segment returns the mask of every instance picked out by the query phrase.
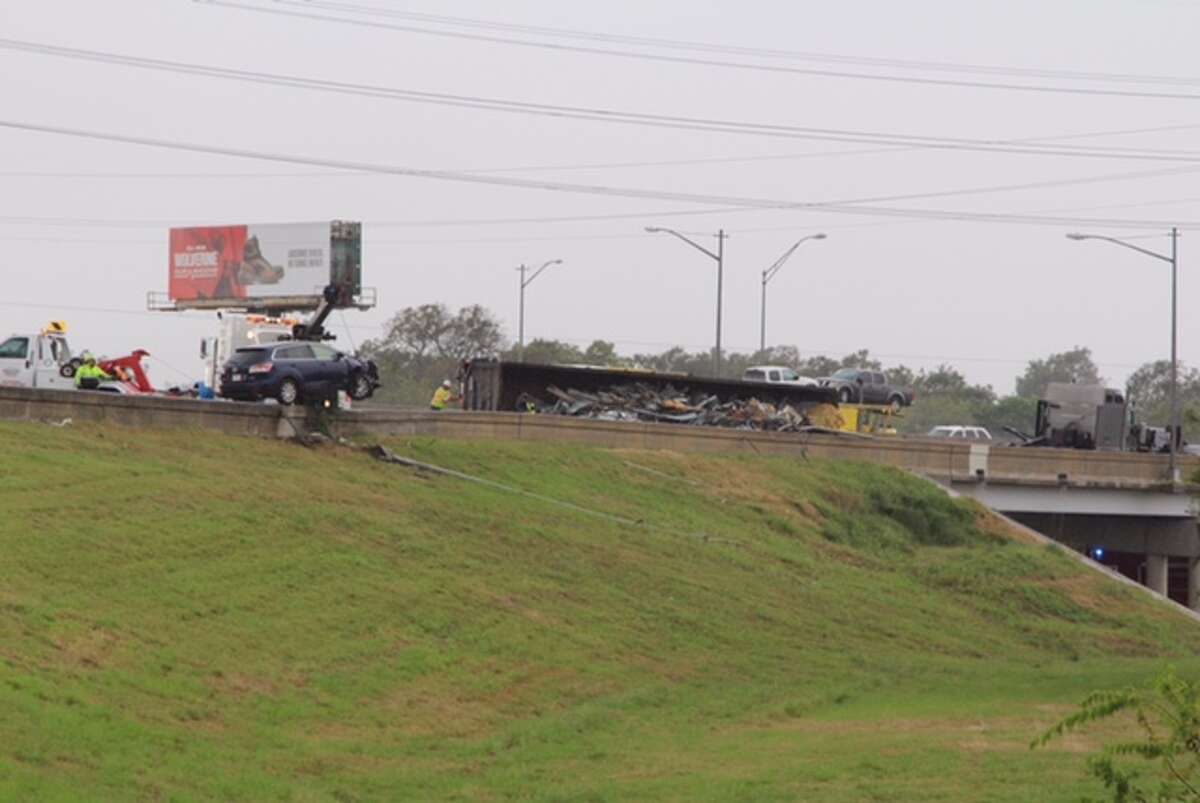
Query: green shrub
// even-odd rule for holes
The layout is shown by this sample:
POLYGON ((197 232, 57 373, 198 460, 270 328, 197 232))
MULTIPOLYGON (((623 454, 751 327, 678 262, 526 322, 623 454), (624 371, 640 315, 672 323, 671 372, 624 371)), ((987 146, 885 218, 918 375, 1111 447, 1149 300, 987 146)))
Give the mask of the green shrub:
POLYGON ((870 551, 898 550, 910 552, 917 546, 955 547, 992 541, 976 526, 974 513, 966 503, 953 499, 937 488, 924 486, 897 472, 886 470, 873 470, 867 476, 863 489, 862 504, 855 509, 831 509, 821 532, 830 541, 870 551))
POLYGON ((1191 801, 1200 801, 1200 684, 1181 679, 1168 669, 1149 688, 1094 692, 1085 699, 1078 712, 1062 720, 1033 742, 1030 748, 1037 748, 1060 736, 1094 722, 1125 713, 1133 714, 1139 739, 1106 745, 1100 753, 1088 759, 1088 771, 1101 781, 1115 803, 1191 801))

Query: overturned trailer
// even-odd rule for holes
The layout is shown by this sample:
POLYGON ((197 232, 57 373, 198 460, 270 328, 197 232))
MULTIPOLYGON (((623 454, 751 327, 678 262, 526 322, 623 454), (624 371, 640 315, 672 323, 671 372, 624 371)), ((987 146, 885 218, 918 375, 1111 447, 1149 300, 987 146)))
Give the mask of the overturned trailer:
POLYGON ((822 387, 707 378, 678 373, 664 373, 633 369, 509 362, 492 359, 475 359, 465 364, 463 378, 463 408, 470 410, 544 412, 604 418, 766 429, 798 429, 809 412, 821 405, 836 405, 836 391, 822 387))

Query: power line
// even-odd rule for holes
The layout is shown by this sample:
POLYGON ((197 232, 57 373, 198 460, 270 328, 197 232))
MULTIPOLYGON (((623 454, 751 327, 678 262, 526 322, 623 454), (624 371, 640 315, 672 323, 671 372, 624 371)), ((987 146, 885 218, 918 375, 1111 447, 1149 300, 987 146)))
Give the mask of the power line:
MULTIPOLYGON (((1180 198, 1158 199, 1149 201, 1129 202, 1114 204, 1095 205, 1084 207, 1075 207, 1070 211, 1098 211, 1107 209, 1130 208, 1144 208, 1154 206, 1165 206, 1200 202, 1200 195, 1180 198)), ((1157 236, 1170 236, 1168 235, 1153 235, 1157 236)))
MULTIPOLYGON (((592 216, 570 216, 520 219, 512 218, 464 220, 385 221, 369 220, 364 222, 371 228, 506 224, 517 222, 557 222, 648 218, 687 214, 688 209, 592 216)), ((628 239, 645 237, 643 232, 630 233, 426 239, 418 240, 386 240, 370 237, 369 247, 388 246, 482 244, 521 242, 628 239)), ((184 224, 174 220, 142 221, 0 216, 0 225, 13 222, 52 226, 75 226, 79 225, 149 227, 159 228, 165 225, 184 224)), ((1025 214, 1042 214, 1056 212, 1077 212, 1150 207, 1200 202, 1200 196, 1097 205, 1029 209, 1025 214)), ((161 240, 95 239, 15 236, 0 236, 1 241, 77 244, 130 244, 159 247, 166 244, 161 240)), ((1085 183, 1154 176, 1161 171, 1143 172, 1061 180, 1050 185, 1085 183)), ((1033 184, 1005 185, 948 191, 953 193, 988 192, 1045 186, 1048 182, 1038 182, 1033 184)), ((796 223, 784 226, 745 227, 732 230, 733 235, 794 230, 796 223)), ((829 229, 848 229, 897 225, 897 221, 825 225, 829 229)), ((698 211, 703 215, 756 212, 765 210, 740 208, 698 211)), ((1121 239, 1145 239, 1165 236, 1158 234, 1124 234, 1121 239)))
MULTIPOLYGON (((865 80, 931 86, 1093 96, 1183 100, 1199 100, 1200 94, 1175 92, 1110 89, 994 82, 989 81, 905 76, 733 61, 564 44, 486 34, 451 31, 289 10, 285 8, 252 6, 227 0, 204 0, 207 4, 224 8, 370 28, 496 44, 512 45, 553 51, 617 57, 658 62, 842 79, 865 80)), ((280 0, 279 5, 285 5, 287 0, 280 0)))
POLYGON ((102 228, 160 228, 166 226, 182 225, 182 221, 174 219, 147 220, 117 219, 104 219, 69 217, 47 217, 18 215, 0 216, 0 224, 35 225, 75 227, 87 228, 91 227, 102 228))
MULTIPOLYGON (((371 245, 435 245, 490 244, 514 242, 561 241, 575 240, 630 239, 648 236, 643 232, 619 234, 560 236, 457 238, 387 241, 371 240, 371 245)), ((1066 209, 1042 209, 1030 210, 1034 215, 1050 212, 1072 212, 1141 207, 1195 202, 1200 201, 1200 196, 1143 202, 1132 202, 1094 206, 1070 207, 1066 209)), ((728 233, 736 235, 796 230, 797 223, 785 226, 751 227, 733 229, 728 233)), ((824 225, 822 229, 835 230, 901 225, 906 221, 860 223, 824 225)), ((1121 235, 1121 239, 1146 239, 1167 236, 1159 234, 1121 235)), ((712 232, 682 232, 705 235, 712 232)))
MULTIPOLYGON (((634 161, 569 163, 474 168, 468 167, 452 168, 480 174, 575 171, 580 170, 637 168, 746 163, 901 153, 921 149, 908 146, 876 147, 743 156, 726 156, 634 161)), ((94 172, 27 170, 0 171, 1 177, 52 179, 77 179, 182 180, 195 179, 344 178, 378 178, 378 174, 357 171, 221 172, 94 172)), ((1080 139, 1200 129, 1200 124, 1174 124, 1161 126, 1126 129, 1117 129, 1004 139, 999 142, 1005 144, 1038 143, 1080 139)))
MULTIPOLYGON (((1188 168, 1174 168, 1104 174, 1095 176, 1021 183, 984 186, 901 194, 872 196, 828 202, 839 204, 853 204, 903 200, 911 200, 1009 192, 1024 190, 1050 188, 1174 176, 1189 173, 1200 172, 1200 167, 1188 168)), ((37 218, 22 216, 0 216, 0 222, 77 222, 81 225, 98 223, 94 220, 66 218, 37 218)), ((659 213, 627 213, 621 216, 652 217, 659 213)), ((144 221, 150 225, 165 225, 174 221, 144 221)), ((380 221, 371 221, 372 225, 382 226, 390 224, 380 221)), ((142 222, 126 222, 132 225, 142 226, 142 222)), ((122 222, 111 221, 112 226, 122 222)))
MULTIPOLYGON (((578 171, 602 169, 621 169, 763 162, 885 154, 910 151, 917 148, 895 146, 891 147, 814 151, 797 153, 657 160, 528 165, 495 168, 487 167, 477 168, 469 167, 447 168, 482 174, 578 171)), ((51 179, 155 180, 222 179, 372 178, 378 175, 356 171, 233 172, 100 172, 25 170, 0 171, 0 177, 51 179)), ((1012 141, 1050 141, 1054 137, 1012 141)))
POLYGON ((1137 220, 1106 218, 1083 218, 927 209, 902 208, 842 202, 801 202, 762 198, 711 195, 495 176, 484 176, 452 171, 441 171, 338 160, 295 156, 245 149, 206 145, 5 120, 0 120, 0 127, 33 132, 46 133, 111 142, 269 161, 387 173, 401 176, 512 188, 616 197, 680 201, 708 205, 723 205, 765 209, 822 211, 830 213, 901 218, 950 220, 968 222, 1102 227, 1107 228, 1160 228, 1174 225, 1183 228, 1194 228, 1200 225, 1194 221, 1137 220))
MULTIPOLYGON (((488 225, 545 224, 641 219, 656 217, 704 216, 718 214, 729 214, 762 211, 754 208, 736 207, 690 210, 666 210, 590 215, 571 215, 516 218, 450 219, 433 219, 400 221, 374 220, 366 221, 374 228, 409 228, 488 225)), ((181 219, 104 219, 71 217, 5 216, 0 215, 0 224, 34 225, 45 226, 115 228, 160 228, 195 224, 181 219)))
POLYGON ((144 240, 87 239, 81 238, 28 237, 18 236, 0 236, 0 241, 11 242, 56 243, 90 245, 125 245, 158 246, 165 245, 165 242, 144 240))
POLYGON ((217 67, 54 46, 0 38, 0 48, 51 56, 223 79, 419 103, 569 119, 729 134, 880 145, 899 145, 936 150, 972 151, 1013 154, 1160 161, 1200 161, 1200 152, 1129 148, 1059 145, 1053 147, 1000 140, 989 140, 736 121, 529 102, 413 90, 217 67))
MULTIPOLYGON (((41 309, 76 312, 90 312, 117 315, 152 316, 162 317, 163 313, 140 310, 73 305, 56 303, 51 304, 23 301, 7 301, 0 301, 0 307, 41 309)), ((198 320, 193 317, 187 320, 198 320)))
POLYGON ((105 180, 128 179, 168 180, 213 179, 326 178, 365 176, 376 177, 372 174, 353 171, 306 171, 284 172, 110 172, 49 171, 37 170, 9 170, 0 172, 0 177, 11 178, 66 179, 92 179, 105 180))
POLYGON ((1006 67, 936 61, 854 56, 850 55, 726 45, 716 43, 614 34, 546 26, 524 25, 487 20, 377 8, 354 3, 305 0, 302 4, 291 0, 276 0, 277 4, 411 20, 450 26, 524 33, 559 38, 571 38, 681 50, 733 54, 816 62, 890 67, 910 70, 947 72, 1141 84, 1200 85, 1200 78, 1086 71, 1006 67))
MULTIPOLYGON (((424 245, 460 245, 591 240, 639 239, 647 236, 643 231, 628 233, 461 238, 420 239, 416 240, 386 240, 370 238, 368 244, 370 248, 380 247, 424 245)), ((1100 205, 1074 206, 1067 208, 1044 208, 1029 210, 1028 214, 1042 214, 1050 212, 1074 212, 1146 207, 1200 202, 1200 195, 1190 197, 1100 205)), ((168 244, 163 240, 134 240, 0 236, 0 242, 35 242, 39 243, 136 245, 162 247, 168 244)), ((798 224, 783 226, 744 227, 731 230, 730 234, 740 235, 795 230, 798 224)), ((824 225, 824 229, 839 230, 901 225, 906 221, 877 222, 824 225)), ((489 219, 481 221, 430 221, 435 224, 450 225, 463 223, 470 225, 511 223, 511 219, 489 219)), ((407 225, 419 227, 430 223, 385 222, 368 220, 364 223, 372 228, 407 225)), ((1120 239, 1157 239, 1168 235, 1156 234, 1121 234, 1120 239)), ((661 217, 669 213, 645 212, 619 216, 640 218, 661 217)), ((56 219, 39 218, 39 225, 76 225, 71 223, 48 223, 56 219)), ((723 212, 751 212, 760 210, 738 208, 723 212)), ((159 227, 162 223, 135 225, 159 227)), ((0 216, 0 224, 6 223, 6 218, 0 216)), ((706 234, 709 232, 689 232, 693 234, 706 234)), ((112 221, 117 225, 123 221, 112 221)))

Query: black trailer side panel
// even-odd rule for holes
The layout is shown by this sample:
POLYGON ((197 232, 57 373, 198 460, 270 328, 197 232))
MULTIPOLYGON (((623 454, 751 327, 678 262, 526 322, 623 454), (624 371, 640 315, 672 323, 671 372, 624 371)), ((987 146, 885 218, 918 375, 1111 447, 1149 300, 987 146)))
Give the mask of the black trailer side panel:
POLYGON ((811 387, 697 377, 685 374, 659 373, 627 369, 592 368, 581 366, 549 365, 476 359, 468 363, 464 387, 464 407, 474 410, 518 411, 517 401, 524 393, 536 399, 552 400, 546 389, 551 386, 588 392, 603 390, 618 385, 638 383, 659 389, 669 386, 685 394, 716 395, 720 401, 755 398, 762 402, 780 406, 787 404, 801 411, 819 403, 836 404, 836 391, 823 387, 811 387))

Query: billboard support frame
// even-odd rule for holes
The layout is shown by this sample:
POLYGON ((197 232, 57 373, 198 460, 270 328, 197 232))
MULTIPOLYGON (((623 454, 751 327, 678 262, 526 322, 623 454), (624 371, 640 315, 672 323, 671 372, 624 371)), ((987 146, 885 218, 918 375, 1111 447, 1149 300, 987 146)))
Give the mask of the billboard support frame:
MULTIPOLYGON (((322 295, 286 296, 267 298, 216 299, 174 300, 165 292, 151 291, 146 294, 148 311, 165 312, 232 310, 267 314, 292 311, 303 312, 315 310, 321 305, 322 295)), ((377 306, 377 288, 361 288, 359 292, 353 295, 349 304, 341 304, 338 308, 355 309, 366 311, 377 306)))

